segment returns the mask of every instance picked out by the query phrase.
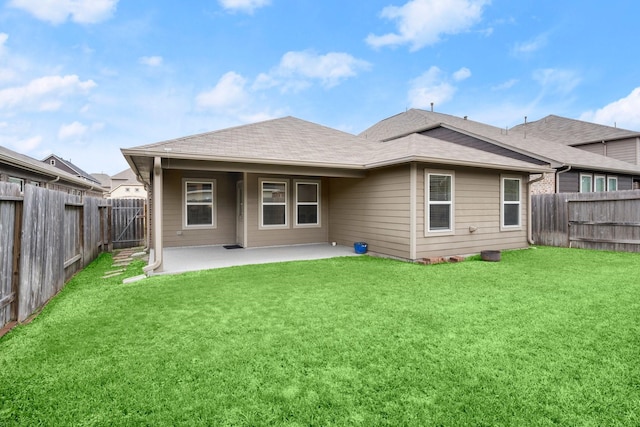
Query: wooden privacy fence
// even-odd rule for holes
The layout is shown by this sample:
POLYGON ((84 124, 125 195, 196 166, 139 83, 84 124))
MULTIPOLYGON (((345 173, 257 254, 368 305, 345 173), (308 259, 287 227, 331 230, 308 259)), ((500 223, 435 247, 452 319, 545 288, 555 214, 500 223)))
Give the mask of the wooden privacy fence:
POLYGON ((111 209, 111 214, 112 238, 113 248, 117 249, 131 247, 140 246, 145 244, 145 237, 146 199, 109 199, 108 202, 111 209))
POLYGON ((640 252, 640 190, 599 193, 567 193, 536 195, 532 196, 532 236, 536 244, 551 246, 634 252, 640 252))
POLYGON ((18 185, 0 182, 0 328, 12 321, 23 321, 36 311, 60 290, 71 276, 94 260, 100 252, 109 250, 110 238, 108 223, 109 208, 104 199, 75 196, 26 184, 24 194, 20 194, 18 185))

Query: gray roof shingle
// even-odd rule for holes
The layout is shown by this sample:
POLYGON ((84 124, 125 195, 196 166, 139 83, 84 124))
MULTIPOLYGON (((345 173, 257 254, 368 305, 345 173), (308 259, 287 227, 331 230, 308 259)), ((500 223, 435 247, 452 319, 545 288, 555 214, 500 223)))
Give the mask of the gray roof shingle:
POLYGON ((539 120, 518 125, 512 128, 511 131, 521 133, 525 132, 529 135, 549 140, 567 145, 578 145, 582 144, 628 138, 639 137, 640 132, 608 126, 577 120, 554 115, 549 115, 539 120))
POLYGON ((360 136, 374 140, 389 140, 415 133, 421 132, 439 126, 444 126, 517 151, 541 159, 547 159, 552 163, 557 163, 556 167, 564 165, 571 165, 572 167, 629 174, 640 174, 640 166, 592 153, 532 135, 504 129, 467 119, 445 114, 415 109, 410 110, 383 120, 362 132, 360 136))
POLYGON ((364 138, 292 117, 278 119, 200 134, 122 150, 125 156, 153 156, 235 162, 283 164, 361 169, 413 161, 427 161, 458 165, 464 164, 492 168, 532 171, 548 170, 547 166, 542 166, 461 146, 421 135, 410 136, 390 143, 364 138))

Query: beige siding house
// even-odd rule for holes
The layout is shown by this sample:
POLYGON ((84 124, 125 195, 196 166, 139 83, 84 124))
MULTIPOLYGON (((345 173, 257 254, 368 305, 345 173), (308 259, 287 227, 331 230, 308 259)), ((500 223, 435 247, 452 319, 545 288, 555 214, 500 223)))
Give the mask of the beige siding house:
POLYGON ((363 240, 371 253, 411 260, 434 256, 465 255, 487 249, 523 248, 528 245, 530 175, 553 172, 558 163, 491 139, 469 138, 471 132, 454 126, 428 125, 428 129, 443 128, 451 138, 430 136, 408 116, 398 115, 383 121, 357 136, 291 117, 273 120, 121 150, 134 172, 150 190, 151 238, 154 257, 146 270, 149 274, 162 271, 162 248, 213 245, 238 245, 244 248, 335 242, 350 246, 363 240))

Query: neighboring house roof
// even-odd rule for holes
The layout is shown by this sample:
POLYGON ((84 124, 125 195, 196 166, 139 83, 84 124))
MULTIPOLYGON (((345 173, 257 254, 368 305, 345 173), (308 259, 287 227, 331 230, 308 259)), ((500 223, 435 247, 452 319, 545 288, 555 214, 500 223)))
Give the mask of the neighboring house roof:
POLYGON ((124 184, 133 185, 141 185, 132 169, 128 168, 112 176, 110 180, 115 181, 113 185, 120 185, 124 184))
POLYGON ((354 169, 365 169, 414 161, 436 162, 446 164, 530 171, 549 171, 549 166, 509 158, 454 144, 420 135, 390 144, 364 138, 292 117, 286 117, 258 123, 235 127, 122 150, 129 163, 144 175, 150 173, 150 165, 141 165, 141 158, 161 157, 171 159, 184 159, 247 163, 354 169))
POLYGON ((640 137, 640 132, 608 126, 562 117, 554 115, 549 115, 539 120, 518 125, 513 128, 509 131, 522 133, 526 132, 527 134, 571 146, 589 143, 607 141, 630 138, 640 137))
POLYGON ((98 181, 99 181, 101 186, 106 190, 110 190, 111 186, 111 178, 108 174, 100 173, 92 173, 91 175, 98 181))
POLYGON ((592 153, 532 135, 500 128, 463 118, 445 114, 415 109, 410 110, 383 120, 362 132, 360 136, 369 139, 383 141, 389 141, 415 133, 425 133, 439 127, 444 127, 518 152, 535 158, 549 161, 554 167, 570 166, 577 168, 606 171, 636 175, 640 174, 640 166, 592 153))
POLYGON ((54 180, 57 178, 64 182, 72 184, 82 188, 93 189, 99 187, 96 183, 85 180, 48 164, 38 160, 11 150, 5 147, 0 146, 0 162, 10 165, 17 168, 41 174, 54 180))
POLYGON ((53 158, 55 161, 55 166, 59 169, 65 169, 58 164, 64 165, 72 174, 74 174, 79 177, 100 185, 100 181, 71 162, 71 161, 63 159, 55 154, 51 154, 41 161, 47 164, 50 164, 50 162, 53 158))

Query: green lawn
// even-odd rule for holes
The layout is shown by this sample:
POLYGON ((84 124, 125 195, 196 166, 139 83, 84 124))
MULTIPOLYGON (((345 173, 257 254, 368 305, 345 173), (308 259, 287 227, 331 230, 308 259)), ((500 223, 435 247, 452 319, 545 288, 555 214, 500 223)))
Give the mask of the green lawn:
MULTIPOLYGON (((391 425, 569 425, 592 426, 640 425, 640 255, 632 254, 546 248, 506 252, 498 264, 471 259, 462 263, 427 266, 363 257, 239 267, 153 278, 127 285, 99 278, 112 261, 106 254, 73 279, 31 324, 19 327, 0 340, 0 425, 391 425)), ((138 264, 127 273, 137 275, 138 264)))

